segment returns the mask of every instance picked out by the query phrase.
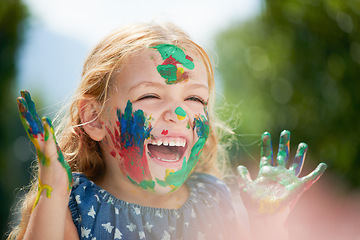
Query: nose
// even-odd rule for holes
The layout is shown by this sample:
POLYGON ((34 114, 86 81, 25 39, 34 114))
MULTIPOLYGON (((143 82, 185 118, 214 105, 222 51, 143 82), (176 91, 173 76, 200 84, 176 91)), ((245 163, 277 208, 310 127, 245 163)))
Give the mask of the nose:
POLYGON ((164 120, 166 121, 177 122, 181 122, 185 121, 188 117, 186 112, 182 107, 178 106, 179 107, 172 107, 167 110, 164 114, 164 120))

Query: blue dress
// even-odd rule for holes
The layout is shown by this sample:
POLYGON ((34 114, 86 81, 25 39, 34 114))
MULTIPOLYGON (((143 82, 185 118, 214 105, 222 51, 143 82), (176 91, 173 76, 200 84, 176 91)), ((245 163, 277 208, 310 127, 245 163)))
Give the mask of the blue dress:
POLYGON ((178 209, 167 209, 148 207, 126 202, 116 198, 109 193, 86 178, 84 175, 75 173, 74 176, 74 183, 70 198, 69 207, 71 211, 74 224, 77 228, 80 239, 102 240, 105 239, 151 239, 156 240, 179 239, 238 239, 236 235, 237 224, 236 217, 232 204, 230 191, 224 183, 215 177, 207 174, 199 173, 193 173, 185 183, 188 187, 190 195, 187 201, 178 209))

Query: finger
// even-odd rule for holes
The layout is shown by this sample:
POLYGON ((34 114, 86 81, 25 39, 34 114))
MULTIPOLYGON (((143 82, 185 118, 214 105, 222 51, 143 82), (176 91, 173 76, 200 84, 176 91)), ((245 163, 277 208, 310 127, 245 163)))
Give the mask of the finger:
POLYGON ((295 172, 295 176, 299 176, 300 173, 302 169, 304 162, 304 161, 308 148, 307 144, 303 143, 300 143, 297 150, 294 160, 292 164, 289 169, 295 172))
POLYGON ((246 191, 246 187, 252 180, 248 171, 247 168, 241 165, 237 167, 237 169, 239 176, 239 182, 240 188, 243 188, 243 191, 246 191))
POLYGON ((42 119, 42 123, 44 128, 44 141, 45 143, 43 149, 43 155, 47 158, 44 160, 49 161, 44 165, 50 165, 50 159, 57 159, 57 152, 56 141, 54 141, 54 139, 52 135, 52 131, 50 126, 47 121, 47 117, 43 117, 42 119))
POLYGON ((50 118, 46 117, 43 117, 42 121, 44 125, 45 133, 45 141, 49 141, 53 142, 54 146, 55 150, 56 148, 57 159, 60 163, 67 173, 69 185, 67 190, 71 190, 72 186, 72 174, 71 169, 68 163, 65 159, 63 154, 56 140, 53 126, 51 121, 50 118))
POLYGON ((267 165, 273 165, 273 154, 271 137, 270 133, 266 132, 264 133, 263 133, 261 141, 261 153, 260 168, 267 165))
POLYGON ((315 183, 321 176, 326 169, 327 167, 328 166, 324 163, 320 163, 315 170, 306 176, 301 179, 305 186, 305 189, 307 189, 311 187, 311 185, 315 183))
POLYGON ((39 129, 38 125, 35 121, 32 116, 29 112, 27 103, 24 98, 20 97, 18 99, 17 97, 17 102, 19 110, 20 115, 20 119, 27 134, 29 138, 33 143, 34 144, 36 149, 40 149, 40 146, 38 140, 38 136, 44 133, 39 129))
POLYGON ((277 156, 277 164, 280 166, 284 166, 284 168, 289 157, 290 151, 289 152, 290 144, 290 132, 286 130, 283 130, 280 135, 279 148, 277 156))
POLYGON ((33 119, 37 125, 40 131, 43 132, 43 126, 41 121, 39 117, 37 111, 36 113, 35 103, 32 101, 30 93, 27 91, 21 91, 21 95, 25 100, 27 104, 29 113, 30 113, 33 119))

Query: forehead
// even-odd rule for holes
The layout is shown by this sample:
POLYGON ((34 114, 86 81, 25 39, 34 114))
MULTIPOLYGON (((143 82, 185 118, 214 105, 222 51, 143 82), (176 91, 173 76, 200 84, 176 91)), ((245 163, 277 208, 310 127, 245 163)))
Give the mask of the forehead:
POLYGON ((143 82, 154 82, 172 86, 183 85, 201 84, 208 88, 208 78, 206 69, 201 57, 193 52, 184 50, 185 57, 187 60, 191 59, 192 67, 189 61, 185 62, 180 60, 178 61, 171 56, 169 57, 162 52, 155 48, 148 48, 141 52, 130 57, 123 67, 123 68, 116 78, 118 87, 120 85, 122 89, 128 89, 143 82), (173 70, 174 66, 176 67, 175 72, 175 78, 177 73, 178 79, 181 77, 180 74, 184 74, 188 78, 178 82, 177 81, 169 82, 164 76, 160 70, 163 66, 169 67, 169 72, 173 70))

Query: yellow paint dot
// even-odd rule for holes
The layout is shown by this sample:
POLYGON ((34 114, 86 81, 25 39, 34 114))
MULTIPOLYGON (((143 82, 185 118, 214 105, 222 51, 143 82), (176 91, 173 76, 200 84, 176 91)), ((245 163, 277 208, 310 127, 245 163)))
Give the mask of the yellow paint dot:
POLYGON ((180 120, 181 121, 185 119, 185 117, 178 115, 177 116, 178 120, 180 120))

